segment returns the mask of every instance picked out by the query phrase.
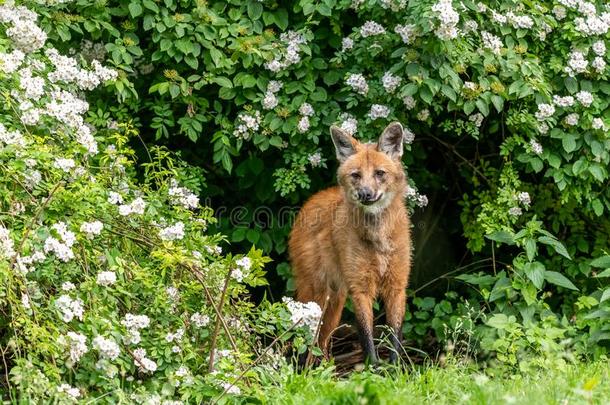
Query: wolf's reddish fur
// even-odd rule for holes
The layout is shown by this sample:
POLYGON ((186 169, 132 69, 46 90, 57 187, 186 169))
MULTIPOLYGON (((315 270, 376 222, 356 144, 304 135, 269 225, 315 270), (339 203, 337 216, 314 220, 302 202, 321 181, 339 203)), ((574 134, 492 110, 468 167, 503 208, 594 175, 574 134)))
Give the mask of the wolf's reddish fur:
MULTIPOLYGON (((405 174, 401 163, 403 130, 400 124, 392 123, 386 128, 376 144, 362 144, 338 128, 332 126, 331 133, 340 163, 337 175, 339 185, 322 191, 311 197, 301 209, 290 236, 289 249, 297 291, 297 299, 302 302, 316 301, 322 309, 326 306, 318 342, 326 354, 331 333, 339 324, 346 297, 350 296, 353 303, 363 349, 371 361, 377 361, 372 335, 373 325, 373 302, 379 296, 384 302, 387 322, 394 334, 392 341, 397 352, 400 348, 401 328, 405 310, 405 291, 410 271, 411 257, 410 224, 404 202, 404 194, 407 186, 405 174)), ((391 360, 397 359, 394 352, 391 360)))

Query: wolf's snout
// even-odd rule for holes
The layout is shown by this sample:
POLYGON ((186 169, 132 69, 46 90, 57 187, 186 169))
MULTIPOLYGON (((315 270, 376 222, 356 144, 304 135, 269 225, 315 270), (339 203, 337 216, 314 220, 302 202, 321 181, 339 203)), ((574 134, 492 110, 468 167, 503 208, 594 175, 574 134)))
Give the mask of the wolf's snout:
POLYGON ((364 188, 359 189, 357 193, 358 199, 361 203, 365 204, 371 204, 377 201, 380 197, 373 190, 367 187, 362 187, 364 188))

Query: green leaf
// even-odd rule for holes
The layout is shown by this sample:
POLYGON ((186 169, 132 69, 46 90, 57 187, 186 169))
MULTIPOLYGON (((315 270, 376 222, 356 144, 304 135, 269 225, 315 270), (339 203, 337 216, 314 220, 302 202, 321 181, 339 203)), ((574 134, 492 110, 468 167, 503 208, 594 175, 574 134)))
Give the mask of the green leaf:
POLYGON ((567 250, 563 244, 556 239, 547 236, 543 236, 538 238, 538 241, 544 244, 552 246, 556 252, 565 257, 571 260, 571 258, 567 250))
POLYGON ((578 289, 570 280, 560 273, 553 271, 546 271, 545 276, 546 281, 553 284, 562 287, 572 290, 578 291, 578 289))
POLYGON ((142 7, 139 2, 133 1, 135 2, 131 2, 128 6, 129 11, 131 16, 134 18, 142 14, 143 10, 142 7))
POLYGON ((497 95, 493 95, 491 98, 491 100, 494 106, 498 112, 501 112, 503 109, 504 104, 504 100, 501 96, 497 95))
POLYGON ((524 245, 528 259, 531 262, 534 258, 536 255, 536 250, 537 252, 536 245, 536 241, 532 238, 527 238, 524 245))
POLYGON ((229 88, 233 88, 233 84, 231 80, 229 78, 222 76, 216 76, 218 77, 214 77, 211 81, 221 86, 222 87, 229 88))
POLYGON ((592 201, 592 206, 595 213, 598 217, 602 215, 604 211, 604 206, 601 201, 597 198, 596 199, 592 201))
POLYGON ((486 238, 497 242, 505 243, 509 245, 514 245, 515 243, 514 236, 515 235, 510 232, 506 231, 497 231, 485 236, 486 238))
POLYGON ((530 263, 526 263, 524 266, 524 270, 527 276, 538 289, 542 288, 544 280, 545 274, 545 268, 543 264, 537 261, 530 263))
POLYGON ((589 167, 589 171, 597 181, 602 182, 606 181, 606 176, 602 167, 596 164, 589 167))
POLYGON ((159 11, 159 9, 155 2, 151 0, 143 0, 143 5, 148 9, 156 13, 160 12, 159 11))
POLYGON ((605 301, 606 300, 610 298, 610 288, 607 288, 602 294, 601 298, 600 299, 600 303, 605 301))
POLYGON ((497 329, 506 329, 506 327, 510 324, 508 316, 500 313, 501 314, 495 314, 486 321, 487 325, 497 329))
POLYGON ((571 77, 569 77, 564 80, 565 88, 572 94, 576 93, 578 90, 578 83, 576 79, 571 77))
POLYGON ((484 116, 488 116, 489 114, 489 106, 487 102, 482 99, 478 99, 475 104, 479 110, 484 116))
POLYGON ((569 153, 573 152, 576 148, 576 144, 575 137, 571 135, 565 135, 562 139, 562 145, 565 151, 569 153))
POLYGON ((597 268, 610 268, 610 255, 606 255, 595 259, 591 261, 590 265, 597 268))
POLYGON ((247 11, 248 17, 252 20, 258 20, 261 16, 263 12, 263 5, 260 3, 256 1, 250 1, 247 6, 247 11))
POLYGON ((595 276, 597 278, 605 278, 610 277, 610 268, 608 268, 603 271, 595 276))

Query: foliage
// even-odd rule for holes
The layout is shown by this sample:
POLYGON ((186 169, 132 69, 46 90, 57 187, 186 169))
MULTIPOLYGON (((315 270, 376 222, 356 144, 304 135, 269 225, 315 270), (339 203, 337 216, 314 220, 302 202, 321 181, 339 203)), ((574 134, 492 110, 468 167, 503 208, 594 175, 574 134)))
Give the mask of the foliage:
POLYGON ((240 392, 234 381, 258 353, 259 329, 263 327, 307 347, 312 339, 311 327, 301 323, 302 314, 290 306, 275 304, 272 317, 259 321, 262 311, 246 299, 248 288, 267 284, 262 269, 268 258, 259 250, 251 249, 247 255, 222 254, 222 237, 209 232, 207 228, 215 220, 211 208, 200 205, 199 198, 181 183, 197 185, 189 176, 189 170, 162 148, 151 149, 151 162, 142 165, 144 180, 138 182, 134 154, 128 145, 137 132, 131 124, 114 122, 97 130, 82 118, 89 106, 78 94, 117 78, 116 72, 93 62, 61 56, 46 40, 46 36, 37 25, 37 14, 24 7, 7 4, 0 6, 0 93, 3 99, 0 126, 0 272, 0 343, 2 358, 2 398, 13 401, 66 403, 82 398, 104 402, 173 403, 174 398, 199 403, 225 391, 240 392))
MULTIPOLYGON (((197 186, 221 214, 215 227, 229 237, 236 251, 255 245, 277 260, 276 271, 291 289, 290 271, 284 256, 292 212, 310 193, 333 182, 328 126, 335 123, 364 140, 373 140, 390 119, 407 123, 404 163, 409 175, 407 202, 417 216, 430 200, 428 210, 450 213, 439 224, 465 259, 482 265, 460 267, 456 258, 450 278, 450 293, 434 301, 416 294, 404 333, 420 342, 430 329, 444 342, 460 322, 474 325, 474 344, 480 342, 480 355, 526 369, 542 364, 525 360, 533 353, 567 357, 605 354, 610 337, 608 216, 609 112, 607 54, 610 13, 607 3, 576 0, 453 2, 449 0, 332 0, 295 2, 134 0, 128 2, 110 1, 93 3, 81 1, 36 6, 51 41, 64 53, 72 49, 82 60, 104 59, 119 75, 105 90, 94 93, 88 119, 99 127, 113 120, 126 123, 127 132, 137 128, 142 139, 131 141, 141 159, 148 162, 145 184, 154 176, 158 152, 149 157, 143 142, 167 146, 200 170, 182 168, 171 175, 197 186)), ((163 192, 162 184, 146 186, 145 192, 163 192)), ((280 280, 268 277, 275 288, 280 280)), ((170 215, 155 207, 160 216, 170 215)))

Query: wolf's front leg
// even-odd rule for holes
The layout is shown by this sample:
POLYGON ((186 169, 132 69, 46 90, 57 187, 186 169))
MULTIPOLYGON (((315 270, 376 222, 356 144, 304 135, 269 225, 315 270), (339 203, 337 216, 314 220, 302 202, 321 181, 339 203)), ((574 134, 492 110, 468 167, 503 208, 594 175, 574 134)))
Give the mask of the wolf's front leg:
POLYGON ((392 332, 391 339, 393 349, 390 353, 390 362, 395 363, 399 357, 402 351, 401 336, 402 338, 402 325, 405 313, 406 297, 405 287, 400 288, 400 286, 392 287, 389 286, 382 290, 381 293, 384 304, 386 315, 386 321, 392 332))
POLYGON ((373 340, 373 312, 372 308, 373 304, 373 298, 371 295, 360 293, 356 293, 351 295, 354 307, 358 327, 359 337, 364 353, 368 361, 372 363, 377 363, 378 359, 373 340))

